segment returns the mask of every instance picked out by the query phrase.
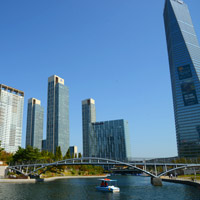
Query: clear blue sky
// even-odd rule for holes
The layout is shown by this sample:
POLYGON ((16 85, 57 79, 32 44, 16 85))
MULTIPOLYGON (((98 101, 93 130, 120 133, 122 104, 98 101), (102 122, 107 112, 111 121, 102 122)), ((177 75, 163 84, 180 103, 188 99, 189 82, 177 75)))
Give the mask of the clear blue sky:
MULTIPOLYGON (((82 130, 81 101, 87 98, 94 98, 96 102, 97 121, 120 119, 125 119, 129 121, 129 125, 132 151, 132 157, 152 157, 173 156, 177 155, 175 128, 168 59, 163 19, 164 0, 145 1, 127 0, 20 0, 0 1, 0 83, 16 88, 25 92, 23 131, 23 139, 22 143, 24 147, 25 141, 27 110, 27 100, 32 97, 40 99, 45 109, 44 129, 46 130, 47 90, 47 83, 48 77, 54 74, 64 78, 70 92, 70 145, 77 145, 79 150, 82 151, 82 130)), ((197 35, 200 39, 200 0, 191 1, 187 0, 197 35)))

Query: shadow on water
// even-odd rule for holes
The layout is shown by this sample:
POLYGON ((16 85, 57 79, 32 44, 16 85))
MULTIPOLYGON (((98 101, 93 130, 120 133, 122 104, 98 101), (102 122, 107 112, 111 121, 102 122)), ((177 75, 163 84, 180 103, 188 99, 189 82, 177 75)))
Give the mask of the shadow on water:
POLYGON ((39 182, 35 184, 11 184, 7 183, 3 184, 0 184, 0 200, 44 200, 85 200, 120 200, 118 199, 127 200, 191 200, 200 200, 200 190, 194 187, 179 184, 171 183, 164 182, 162 187, 155 187, 150 184, 150 177, 123 176, 110 177, 118 180, 118 185, 120 188, 120 193, 115 193, 103 192, 97 191, 95 187, 100 183, 97 179, 62 179, 50 182, 39 182))

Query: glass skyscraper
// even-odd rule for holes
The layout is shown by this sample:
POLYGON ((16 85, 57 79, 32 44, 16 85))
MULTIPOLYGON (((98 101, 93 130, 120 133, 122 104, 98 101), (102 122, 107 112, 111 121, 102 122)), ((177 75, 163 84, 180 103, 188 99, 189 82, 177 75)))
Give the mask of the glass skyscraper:
POLYGON ((90 98, 82 101, 82 122, 83 140, 83 157, 89 157, 90 155, 90 140, 89 138, 91 137, 90 128, 89 126, 91 122, 96 122, 96 115, 95 100, 90 98))
POLYGON ((53 153, 55 153, 57 145, 61 147, 62 154, 65 155, 69 147, 69 94, 68 87, 64 85, 64 79, 61 78, 55 75, 54 75, 48 78, 48 92, 47 113, 47 135, 46 144, 47 150, 53 153))
POLYGON ((164 16, 165 28, 168 52, 170 71, 172 88, 174 109, 176 129, 177 143, 178 149, 178 153, 180 157, 196 157, 200 156, 200 49, 197 37, 194 29, 189 11, 187 5, 183 1, 179 0, 165 0, 164 16))
POLYGON ((27 120, 26 137, 26 147, 29 145, 33 147, 37 148, 42 151, 43 128, 43 122, 44 110, 42 106, 40 101, 34 98, 32 98, 28 100, 27 120))
POLYGON ((22 130, 23 113, 24 99, 24 92, 21 91, 11 87, 1 84, 0 85, 0 137, 1 145, 5 150, 7 152, 13 153, 17 151, 18 147, 21 146, 22 130))
POLYGON ((99 122, 92 123, 90 124, 91 128, 91 136, 92 134, 91 140, 92 140, 90 148, 91 150, 91 156, 94 157, 106 158, 116 160, 122 161, 126 161, 130 159, 131 155, 130 143, 129 134, 128 123, 129 122, 122 119, 120 120, 115 120, 99 122))
POLYGON ((128 126, 128 122, 124 120, 116 120, 100 122, 96 122, 96 114, 95 103, 94 99, 87 99, 82 102, 82 114, 83 136, 83 157, 96 157, 107 158, 117 160, 127 160, 131 157, 130 143, 128 126))

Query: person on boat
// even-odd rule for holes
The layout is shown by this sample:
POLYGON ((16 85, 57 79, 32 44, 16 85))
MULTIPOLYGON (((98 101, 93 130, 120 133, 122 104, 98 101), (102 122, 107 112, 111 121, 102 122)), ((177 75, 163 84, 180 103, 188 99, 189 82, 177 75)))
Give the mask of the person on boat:
POLYGON ((101 182, 101 187, 105 187, 104 181, 101 182))
POLYGON ((108 183, 106 181, 105 183, 105 187, 108 187, 108 183))

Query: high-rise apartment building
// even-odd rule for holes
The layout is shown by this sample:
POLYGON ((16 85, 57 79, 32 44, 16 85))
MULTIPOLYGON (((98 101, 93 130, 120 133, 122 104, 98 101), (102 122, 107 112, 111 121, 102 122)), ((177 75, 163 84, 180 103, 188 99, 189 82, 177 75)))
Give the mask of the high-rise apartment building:
POLYGON ((61 78, 55 75, 54 75, 48 78, 48 92, 47 113, 47 130, 46 147, 48 151, 55 153, 57 145, 61 147, 62 154, 65 155, 69 147, 69 94, 68 87, 64 85, 64 79, 61 78))
POLYGON ((90 98, 91 99, 87 99, 83 101, 82 102, 82 122, 83 140, 83 157, 89 157, 90 155, 90 139, 91 135, 90 128, 90 123, 95 122, 96 122, 96 113, 95 104, 95 100, 90 98))
POLYGON ((89 99, 82 101, 82 118, 83 124, 82 122, 83 128, 83 157, 96 157, 107 158, 117 160, 128 160, 131 156, 130 141, 129 137, 128 122, 124 120, 116 120, 100 122, 96 122, 96 118, 95 101, 92 99, 89 99))
POLYGON ((196 157, 200 156, 200 47, 198 41, 191 18, 187 5, 183 1, 179 0, 165 0, 164 19, 166 36, 168 52, 170 71, 172 88, 174 109, 176 129, 177 143, 178 149, 178 153, 180 157, 196 157))
POLYGON ((0 137, 1 145, 5 150, 5 151, 13 153, 17 151, 18 147, 21 146, 22 130, 23 113, 24 99, 24 92, 21 91, 11 87, 1 84, 0 85, 0 137))
POLYGON ((44 110, 42 106, 41 107, 41 103, 38 99, 32 98, 28 100, 27 119, 26 138, 26 147, 29 145, 33 147, 37 148, 40 150, 42 150, 43 129, 43 122, 44 110))
POLYGON ((90 124, 91 128, 91 133, 92 137, 91 138, 92 140, 90 148, 91 150, 91 156, 94 157, 106 158, 116 160, 122 161, 126 161, 130 159, 131 155, 130 143, 129 134, 128 121, 122 119, 120 120, 115 120, 99 122, 92 123, 90 124))

